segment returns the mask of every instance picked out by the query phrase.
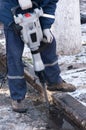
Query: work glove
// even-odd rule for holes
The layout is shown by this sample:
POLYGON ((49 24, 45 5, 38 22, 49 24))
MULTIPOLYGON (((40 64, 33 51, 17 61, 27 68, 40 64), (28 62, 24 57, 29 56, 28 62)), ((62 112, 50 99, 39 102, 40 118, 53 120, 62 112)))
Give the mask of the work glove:
POLYGON ((32 8, 32 4, 31 0, 18 0, 20 6, 22 10, 26 10, 27 9, 32 8))
POLYGON ((50 30, 51 29, 44 29, 43 32, 43 40, 42 41, 46 43, 52 43, 53 39, 53 36, 50 30))

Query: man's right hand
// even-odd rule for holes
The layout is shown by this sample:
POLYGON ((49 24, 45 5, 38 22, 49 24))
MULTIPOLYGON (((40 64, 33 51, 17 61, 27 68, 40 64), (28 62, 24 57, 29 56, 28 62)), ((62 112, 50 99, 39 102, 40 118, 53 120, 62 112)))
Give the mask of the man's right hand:
POLYGON ((18 0, 20 6, 22 10, 26 10, 27 9, 32 8, 32 4, 31 0, 18 0))

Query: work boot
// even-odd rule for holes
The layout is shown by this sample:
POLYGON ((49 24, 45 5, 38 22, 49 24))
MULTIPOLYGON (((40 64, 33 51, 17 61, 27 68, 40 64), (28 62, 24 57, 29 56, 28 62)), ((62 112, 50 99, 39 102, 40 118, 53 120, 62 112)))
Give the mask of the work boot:
POLYGON ((25 101, 23 100, 12 100, 12 107, 13 111, 21 113, 25 113, 27 111, 27 107, 25 105, 25 101))
POLYGON ((48 85, 47 89, 50 91, 57 91, 68 92, 72 92, 76 90, 76 87, 73 85, 69 83, 67 83, 64 81, 62 81, 62 82, 58 84, 48 85))

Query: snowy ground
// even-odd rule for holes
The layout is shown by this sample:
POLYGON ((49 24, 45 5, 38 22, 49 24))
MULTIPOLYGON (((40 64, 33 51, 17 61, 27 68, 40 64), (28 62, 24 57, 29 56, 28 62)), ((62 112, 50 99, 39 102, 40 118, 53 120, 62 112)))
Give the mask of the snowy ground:
MULTIPOLYGON (((86 24, 84 24, 81 26, 82 32, 82 40, 83 46, 82 44, 81 52, 79 54, 71 56, 59 56, 59 62, 60 66, 66 66, 64 70, 62 70, 61 76, 62 74, 63 79, 70 83, 74 84, 77 88, 77 90, 75 92, 71 93, 70 93, 73 97, 77 98, 80 102, 86 106, 86 24)), ((63 69, 63 67, 61 68, 63 69)))
POLYGON ((64 80, 70 83, 71 83, 76 86, 77 90, 75 92, 71 93, 70 94, 74 97, 76 97, 79 101, 86 106, 86 46, 82 46, 81 51, 79 54, 72 56, 60 56, 59 59, 59 63, 62 69, 62 73, 61 74, 64 80), (65 70, 63 70, 63 66, 67 66, 65 68, 65 70))

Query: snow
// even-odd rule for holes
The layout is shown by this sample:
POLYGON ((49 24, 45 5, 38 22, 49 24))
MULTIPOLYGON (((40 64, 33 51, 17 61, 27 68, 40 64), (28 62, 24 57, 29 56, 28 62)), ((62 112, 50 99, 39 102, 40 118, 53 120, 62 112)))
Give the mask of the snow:
POLYGON ((70 56, 59 56, 58 63, 59 61, 59 65, 67 64, 67 66, 70 65, 74 65, 78 64, 79 66, 74 68, 69 69, 71 70, 67 70, 67 69, 62 71, 61 75, 63 79, 69 83, 70 83, 76 86, 76 88, 77 88, 75 92, 71 93, 68 93, 71 95, 79 101, 84 105, 86 106, 86 95, 85 97, 86 93, 86 46, 82 46, 81 51, 79 54, 70 56), (82 63, 82 67, 80 67, 80 63, 81 65, 82 63), (83 66, 84 64, 85 66, 85 67, 83 66))

